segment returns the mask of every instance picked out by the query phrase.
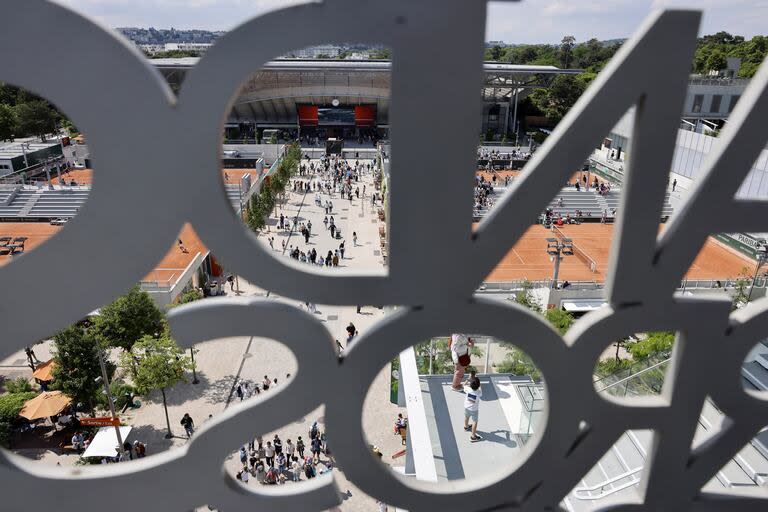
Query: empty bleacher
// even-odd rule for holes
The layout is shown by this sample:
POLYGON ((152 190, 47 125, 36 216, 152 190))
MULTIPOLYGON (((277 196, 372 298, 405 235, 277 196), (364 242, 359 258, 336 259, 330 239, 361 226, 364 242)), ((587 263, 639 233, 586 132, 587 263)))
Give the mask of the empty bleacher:
MULTIPOLYGON (((604 200, 606 210, 610 212, 614 210, 618 210, 620 206, 621 194, 620 189, 613 189, 601 198, 604 200)), ((671 205, 669 197, 669 192, 666 192, 662 211, 661 220, 665 221, 669 219, 673 212, 673 208, 671 205)))
POLYGON ((28 217, 33 218, 47 219, 54 218, 70 218, 75 216, 80 208, 86 201, 90 192, 89 190, 45 190, 37 201, 32 207, 27 215, 28 217))

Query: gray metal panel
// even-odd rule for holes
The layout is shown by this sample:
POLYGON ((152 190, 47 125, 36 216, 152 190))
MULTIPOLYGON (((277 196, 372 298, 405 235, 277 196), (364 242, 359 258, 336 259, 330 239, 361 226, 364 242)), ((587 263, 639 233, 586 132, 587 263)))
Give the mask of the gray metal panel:
POLYGON ((328 0, 276 10, 249 21, 223 37, 190 72, 177 99, 155 67, 124 40, 59 5, 41 0, 4 0, 0 26, 1 78, 46 97, 64 110, 87 135, 94 159, 104 170, 79 215, 46 244, 0 268, 5 293, 0 306, 3 357, 57 331, 117 297, 151 270, 185 223, 190 220, 208 248, 249 281, 287 297, 325 304, 399 304, 400 309, 362 335, 340 363, 331 334, 317 319, 287 304, 257 299, 207 300, 177 308, 169 315, 173 334, 182 346, 229 336, 254 335, 279 340, 294 352, 300 366, 294 380, 274 397, 256 398, 207 422, 185 447, 128 464, 70 468, 36 465, 4 451, 0 455, 4 508, 25 509, 33 495, 37 509, 55 509, 72 502, 83 512, 136 510, 136 500, 112 498, 140 488, 144 511, 189 510, 209 502, 223 510, 324 510, 342 501, 332 477, 275 489, 248 490, 222 471, 222 460, 237 441, 293 422, 325 403, 328 432, 338 463, 355 487, 390 504, 411 510, 553 510, 626 429, 654 429, 641 495, 648 510, 765 510, 764 495, 725 496, 700 490, 768 421, 766 402, 741 390, 740 369, 746 353, 768 330, 768 299, 731 314, 729 303, 705 297, 681 298, 672 293, 709 232, 768 231, 766 204, 733 200, 736 190, 765 144, 763 125, 768 115, 768 66, 762 65, 722 133, 723 145, 711 153, 688 203, 658 240, 646 237, 647 226, 635 218, 619 224, 619 231, 639 225, 641 246, 624 231, 612 255, 637 276, 611 266, 610 306, 585 316, 562 338, 540 316, 516 306, 473 297, 474 290, 527 227, 530 213, 541 210, 630 104, 640 103, 644 111, 638 121, 629 173, 653 173, 648 182, 627 189, 624 216, 657 221, 671 154, 665 144, 660 152, 648 127, 658 120, 665 131, 668 112, 680 111, 678 77, 689 70, 700 19, 699 12, 669 11, 654 14, 621 49, 528 165, 527 171, 474 233, 471 224, 471 189, 466 186, 476 164, 476 121, 480 106, 486 3, 462 0, 418 1, 328 0), (346 40, 384 44, 393 48, 391 197, 389 273, 337 273, 315 270, 272 256, 234 215, 219 175, 222 125, 243 82, 272 57, 295 48, 346 40), (547 379, 549 398, 546 428, 524 462, 494 475, 439 488, 402 480, 372 458, 359 422, 367 386, 386 363, 411 344, 450 331, 477 332, 513 341, 536 361, 547 379), (671 328, 681 332, 662 396, 642 402, 617 404, 596 396, 592 382, 593 365, 608 343, 629 333, 671 328), (708 394, 731 421, 729 428, 691 453, 691 441, 702 402, 708 394), (125 158, 124 143, 142 133, 143 166, 125 158), (429 87, 446 68, 455 72, 449 87, 429 87), (428 124, 422 110, 427 100, 446 108, 431 109, 428 124), (78 51, 79 73, 71 73, 71 48, 78 51), (443 134, 428 127, 451 127, 450 151, 443 134), (665 84, 675 89, 665 96, 657 93, 665 84), (67 273, 50 261, 67 261, 67 273), (635 196, 642 193, 653 199, 647 204, 635 196))

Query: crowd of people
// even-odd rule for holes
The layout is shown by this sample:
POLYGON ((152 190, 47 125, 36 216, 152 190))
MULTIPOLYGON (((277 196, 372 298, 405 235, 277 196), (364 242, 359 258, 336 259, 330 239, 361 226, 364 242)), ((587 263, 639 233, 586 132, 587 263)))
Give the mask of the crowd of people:
POLYGON ((474 202, 474 210, 476 215, 478 215, 480 211, 490 209, 494 203, 494 186, 496 179, 495 173, 492 178, 493 183, 490 182, 481 175, 475 175, 474 202))
MULTIPOLYGON (((346 249, 346 241, 336 223, 334 205, 332 200, 338 193, 341 200, 365 199, 366 185, 359 183, 362 176, 373 171, 371 162, 366 163, 356 160, 353 164, 335 155, 328 156, 324 155, 317 164, 307 157, 307 161, 299 166, 299 176, 306 179, 296 179, 291 186, 296 193, 315 193, 314 204, 324 209, 325 215, 322 223, 333 241, 339 240, 338 247, 331 248, 324 254, 312 246, 313 226, 311 220, 303 223, 297 214, 290 219, 281 213, 278 219, 278 229, 288 233, 299 232, 306 246, 304 250, 283 240, 282 249, 292 258, 303 263, 329 267, 338 267, 344 256, 346 249), (323 195, 329 196, 324 200, 323 195)), ((358 236, 354 231, 351 236, 353 245, 357 246, 358 236)), ((270 245, 274 250, 274 238, 269 238, 270 245)), ((378 198, 375 194, 372 198, 372 205, 378 198)))
POLYGON ((528 160, 532 157, 532 152, 522 151, 520 148, 514 149, 510 152, 502 153, 498 150, 489 150, 479 146, 477 153, 478 160, 488 160, 489 162, 495 160, 528 160))
POLYGON ((331 471, 336 464, 327 443, 327 437, 325 431, 320 429, 319 424, 316 420, 309 429, 307 442, 299 435, 295 443, 289 438, 284 443, 279 434, 275 434, 272 440, 264 441, 263 436, 257 436, 246 445, 241 446, 238 453, 241 468, 236 474, 236 478, 246 484, 253 478, 256 482, 267 485, 275 485, 284 484, 288 481, 299 482, 302 478, 311 479, 317 476, 331 471))

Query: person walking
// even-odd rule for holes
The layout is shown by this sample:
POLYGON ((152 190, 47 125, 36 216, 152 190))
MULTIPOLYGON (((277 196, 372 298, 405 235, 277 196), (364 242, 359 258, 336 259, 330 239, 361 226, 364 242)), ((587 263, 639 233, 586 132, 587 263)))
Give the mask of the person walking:
POLYGON ((678 180, 674 179, 672 185, 672 192, 675 192, 676 186, 677 185, 677 181, 678 180))
POLYGON ((345 247, 345 243, 343 240, 340 244, 339 248, 339 252, 342 260, 343 258, 344 260, 345 247))
POLYGON ((353 246, 357 247, 356 246, 358 245, 357 240, 357 236, 356 232, 353 232, 353 246))
POLYGON ((180 422, 184 429, 188 437, 191 438, 191 436, 194 432, 194 422, 189 413, 185 413, 180 422))
POLYGON ((322 442, 319 436, 317 436, 312 439, 311 444, 311 449, 313 462, 316 459, 319 463, 320 459, 320 455, 322 447, 322 442))
POLYGON ((479 410, 479 404, 482 397, 482 391, 479 378, 473 377, 465 388, 466 397, 464 403, 464 430, 471 433, 470 440, 474 442, 482 439, 477 434, 477 430, 479 410), (471 419, 472 423, 468 423, 471 419))
POLYGON ((301 436, 298 436, 297 442, 296 445, 296 450, 300 458, 303 459, 305 458, 304 453, 305 449, 305 445, 303 440, 301 436))
POLYGON ((459 392, 464 392, 461 383, 464 376, 466 368, 471 363, 470 353, 470 349, 474 346, 474 342, 470 338, 463 334, 452 334, 448 344, 451 351, 452 360, 455 366, 452 384, 452 390, 459 392))
POLYGON ((239 455, 241 463, 243 466, 247 466, 248 457, 247 452, 245 446, 241 446, 239 451, 239 455))
POLYGON ((274 464, 275 450, 270 441, 267 441, 265 449, 265 455, 266 463, 268 467, 272 467, 274 464))

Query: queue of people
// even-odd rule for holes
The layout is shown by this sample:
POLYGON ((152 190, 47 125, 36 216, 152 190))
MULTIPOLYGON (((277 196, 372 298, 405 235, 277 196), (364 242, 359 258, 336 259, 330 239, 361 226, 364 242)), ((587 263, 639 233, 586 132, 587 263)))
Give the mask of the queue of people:
POLYGON ((284 484, 289 481, 298 482, 302 480, 302 476, 309 480, 332 470, 335 465, 335 461, 328 447, 326 434, 315 420, 309 429, 306 443, 300 435, 294 444, 291 438, 283 442, 279 434, 275 434, 272 440, 264 441, 263 436, 257 436, 246 445, 240 447, 238 454, 241 465, 241 469, 236 473, 236 479, 247 484, 252 477, 259 483, 266 485, 277 485, 284 484))

